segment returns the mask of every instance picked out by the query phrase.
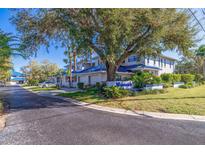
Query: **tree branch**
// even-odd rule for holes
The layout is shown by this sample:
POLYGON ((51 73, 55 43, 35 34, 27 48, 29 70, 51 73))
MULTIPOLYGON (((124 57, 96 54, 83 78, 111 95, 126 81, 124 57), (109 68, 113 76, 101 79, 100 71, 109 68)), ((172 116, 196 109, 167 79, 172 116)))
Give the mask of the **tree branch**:
POLYGON ((93 44, 92 41, 89 40, 88 42, 91 47, 91 49, 92 47, 94 51, 100 56, 101 60, 104 60, 105 58, 105 54, 102 53, 104 52, 99 52, 102 50, 100 49, 93 44))
POLYGON ((129 45, 128 46, 124 53, 123 53, 116 63, 118 65, 120 65, 124 60, 125 59, 129 56, 133 54, 135 52, 137 52, 137 47, 139 51, 139 46, 137 45, 141 43, 139 42, 144 42, 141 40, 147 39, 145 38, 149 37, 151 30, 150 32, 151 27, 149 26, 147 29, 142 35, 138 37, 133 41, 131 42, 134 42, 129 45))

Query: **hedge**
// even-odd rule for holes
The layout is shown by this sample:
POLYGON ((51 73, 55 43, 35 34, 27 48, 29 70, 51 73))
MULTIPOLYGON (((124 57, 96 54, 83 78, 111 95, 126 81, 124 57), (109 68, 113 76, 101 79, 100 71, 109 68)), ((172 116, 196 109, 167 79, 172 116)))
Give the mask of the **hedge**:
POLYGON ((181 81, 187 84, 188 83, 192 83, 194 81, 195 77, 195 75, 189 74, 181 74, 181 81))

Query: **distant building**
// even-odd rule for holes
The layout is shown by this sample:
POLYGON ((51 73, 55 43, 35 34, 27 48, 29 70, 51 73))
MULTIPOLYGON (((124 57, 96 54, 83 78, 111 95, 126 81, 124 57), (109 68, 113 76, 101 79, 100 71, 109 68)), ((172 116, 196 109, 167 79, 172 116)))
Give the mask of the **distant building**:
POLYGON ((17 72, 13 70, 11 73, 11 76, 10 81, 14 83, 21 84, 25 83, 26 79, 25 75, 19 72, 17 72))

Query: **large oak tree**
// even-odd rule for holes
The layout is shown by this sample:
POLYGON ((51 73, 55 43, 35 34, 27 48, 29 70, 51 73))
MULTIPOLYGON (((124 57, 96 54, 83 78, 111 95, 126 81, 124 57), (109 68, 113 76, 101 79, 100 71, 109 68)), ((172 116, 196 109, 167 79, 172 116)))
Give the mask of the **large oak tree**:
POLYGON ((78 50, 89 48, 93 49, 99 56, 106 66, 107 72, 107 80, 111 81, 115 80, 115 76, 118 68, 125 59, 132 54, 137 53, 140 55, 156 55, 167 50, 177 50, 185 55, 194 44, 195 28, 190 26, 189 22, 189 15, 179 9, 102 9, 29 9, 25 10, 20 9, 11 20, 17 26, 17 30, 20 32, 22 40, 22 49, 28 52, 35 53, 41 45, 49 46, 52 41, 60 41, 62 45, 74 44, 75 48, 78 50))

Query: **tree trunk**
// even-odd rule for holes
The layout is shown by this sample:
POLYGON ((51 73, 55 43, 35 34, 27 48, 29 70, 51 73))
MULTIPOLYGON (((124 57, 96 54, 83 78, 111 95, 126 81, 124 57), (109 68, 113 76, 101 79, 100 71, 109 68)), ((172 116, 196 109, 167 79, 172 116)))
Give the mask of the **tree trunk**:
POLYGON ((75 72, 77 67, 76 62, 76 50, 73 51, 73 56, 74 60, 73 58, 74 62, 74 70, 75 72))
POLYGON ((72 87, 72 59, 71 52, 69 52, 69 67, 70 73, 69 82, 69 86, 72 87))
POLYGON ((118 68, 118 66, 111 64, 107 62, 106 63, 106 67, 107 77, 107 81, 115 81, 116 77, 116 73, 118 68))

